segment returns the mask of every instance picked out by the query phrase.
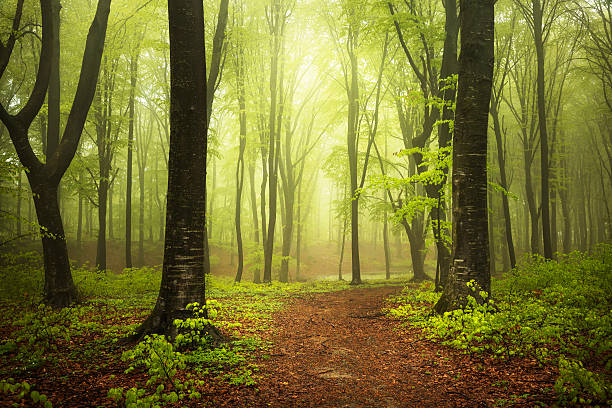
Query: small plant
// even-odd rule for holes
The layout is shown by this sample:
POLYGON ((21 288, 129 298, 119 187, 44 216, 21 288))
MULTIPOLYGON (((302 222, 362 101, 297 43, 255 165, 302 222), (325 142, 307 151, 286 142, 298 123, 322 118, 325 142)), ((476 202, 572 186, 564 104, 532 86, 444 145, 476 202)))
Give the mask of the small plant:
POLYGON ((612 245, 602 245, 590 254, 575 253, 560 257, 558 261, 550 261, 535 257, 529 258, 525 264, 506 275, 504 279, 494 282, 493 292, 495 299, 487 299, 487 294, 469 284, 475 296, 469 296, 465 307, 440 316, 429 313, 438 296, 428 288, 408 288, 393 300, 394 305, 386 311, 390 315, 422 329, 424 336, 468 353, 489 353, 499 358, 510 359, 516 356, 528 356, 536 359, 542 364, 553 364, 559 366, 559 376, 554 388, 563 404, 591 403, 610 404, 612 398, 610 370, 612 366, 612 315, 608 312, 612 306, 609 295, 612 291, 612 275, 609 270, 612 263, 612 245), (481 304, 475 300, 477 296, 486 301, 481 304))
POLYGON ((45 408, 52 408, 53 406, 52 402, 48 400, 47 396, 33 389, 33 388, 27 381, 17 382, 12 378, 7 379, 9 380, 0 380, 0 390, 5 394, 11 394, 18 400, 29 399, 32 403, 45 408))
POLYGON ((599 404, 612 405, 612 386, 608 383, 600 376, 584 368, 580 361, 574 361, 561 357, 559 360, 559 376, 555 383, 554 388, 555 392, 559 395, 560 401, 567 404, 599 404))

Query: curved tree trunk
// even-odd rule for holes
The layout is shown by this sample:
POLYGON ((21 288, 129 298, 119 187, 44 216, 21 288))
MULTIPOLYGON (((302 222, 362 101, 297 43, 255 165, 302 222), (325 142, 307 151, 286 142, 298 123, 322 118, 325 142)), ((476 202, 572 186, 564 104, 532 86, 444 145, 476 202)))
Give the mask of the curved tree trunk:
POLYGON ((71 273, 64 230, 59 208, 57 192, 59 185, 52 180, 45 179, 43 175, 29 173, 28 176, 33 194, 35 207, 40 226, 45 264, 44 302, 49 305, 60 308, 69 305, 77 300, 77 295, 71 273))
MULTIPOLYGON (((95 91, 110 9, 110 0, 99 0, 94 18, 87 37, 77 88, 61 141, 52 154, 48 154, 45 165, 36 157, 28 138, 28 130, 43 104, 51 74, 55 40, 59 29, 54 22, 51 2, 41 1, 40 7, 42 16, 42 42, 36 80, 29 99, 16 115, 9 114, 4 107, 0 104, 0 119, 5 124, 20 161, 27 171, 41 230, 45 276, 44 301, 54 307, 63 307, 75 301, 76 293, 71 274, 63 226, 58 203, 58 186, 77 150, 81 134, 95 91)), ((11 34, 6 45, 2 44, 0 55, 0 78, 8 64, 15 42, 15 34, 18 30, 24 1, 18 1, 11 34)))

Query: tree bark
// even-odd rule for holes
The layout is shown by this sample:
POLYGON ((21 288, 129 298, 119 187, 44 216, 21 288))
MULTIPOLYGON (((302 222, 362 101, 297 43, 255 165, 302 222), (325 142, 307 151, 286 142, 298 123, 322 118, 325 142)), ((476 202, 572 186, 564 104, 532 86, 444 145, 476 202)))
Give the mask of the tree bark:
POLYGON ((516 265, 516 258, 513 240, 511 224, 511 219, 509 207, 509 202, 507 192, 509 191, 509 187, 506 172, 506 167, 504 145, 502 138, 502 131, 496 104, 492 102, 491 107, 491 114, 493 121, 494 132, 496 140, 497 155, 500 174, 501 187, 506 191, 502 195, 502 206, 504 217, 505 235, 510 263, 510 267, 513 269, 516 265))
POLYGON ((247 123, 246 110, 246 102, 244 60, 244 53, 242 48, 242 44, 240 44, 238 59, 237 78, 238 97, 239 119, 240 132, 239 135, 239 152, 236 170, 236 191, 235 214, 235 221, 238 261, 236 276, 234 281, 240 282, 242 278, 244 263, 243 244, 242 240, 241 221, 241 210, 242 194, 244 183, 244 154, 246 146, 247 123))
MULTIPOLYGON (((42 238, 45 273, 44 301, 54 307, 62 307, 70 304, 76 300, 76 291, 72 280, 65 237, 57 197, 57 190, 61 179, 71 162, 78 147, 81 134, 95 91, 110 7, 110 0, 99 0, 94 18, 87 37, 77 88, 61 141, 53 154, 48 154, 45 165, 37 158, 29 142, 28 130, 43 104, 50 78, 56 31, 54 24, 50 2, 41 1, 42 24, 42 45, 35 84, 28 100, 17 114, 11 115, 0 104, 0 118, 7 128, 20 161, 26 169, 32 191, 42 238)), ((8 63, 14 43, 13 33, 6 44, 0 44, 0 75, 4 73, 4 69, 8 63)), ((19 1, 14 21, 15 33, 18 27, 23 2, 19 1)))
POLYGON ((485 291, 490 295, 490 278, 488 244, 487 177, 487 141, 488 119, 493 72, 494 50, 494 0, 460 0, 461 52, 459 63, 459 76, 454 140, 452 181, 453 187, 453 261, 450 269, 449 280, 441 298, 435 306, 435 311, 440 314, 466 305, 468 295, 472 295, 480 302, 485 301, 478 291, 485 291), (469 281, 475 281, 476 291, 472 293, 468 286, 469 281))
POLYGON ((541 187, 541 205, 542 229, 544 256, 547 259, 552 259, 551 231, 550 226, 549 189, 549 155, 546 111, 544 67, 545 62, 544 51, 544 47, 542 35, 542 26, 543 8, 540 3, 540 0, 532 0, 533 8, 533 23, 537 65, 537 91, 538 119, 540 135, 540 141, 541 187))
POLYGON ((173 323, 175 319, 183 319, 191 315, 186 305, 196 302, 205 306, 204 239, 204 229, 206 218, 206 162, 207 144, 205 44, 204 33, 203 3, 196 0, 168 0, 171 75, 170 82, 170 140, 168 170, 167 214, 161 287, 154 310, 137 331, 137 337, 150 333, 164 333, 174 336, 176 329, 173 323))
MULTIPOLYGON (((126 170, 126 192, 125 227, 125 260, 126 268, 132 268, 132 177, 132 162, 134 139, 135 98, 135 92, 137 79, 138 61, 138 53, 136 52, 131 56, 130 63, 130 84, 129 107, 128 147, 126 170)), ((142 229, 141 232, 141 239, 142 237, 142 229)))

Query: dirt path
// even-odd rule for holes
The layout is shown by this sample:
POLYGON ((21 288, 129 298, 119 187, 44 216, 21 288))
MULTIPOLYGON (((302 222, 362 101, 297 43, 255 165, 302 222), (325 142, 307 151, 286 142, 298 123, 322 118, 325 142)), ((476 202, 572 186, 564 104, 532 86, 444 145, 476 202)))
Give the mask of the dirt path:
POLYGON ((224 406, 329 407, 490 407, 505 398, 511 406, 533 406, 534 401, 550 401, 550 394, 540 389, 545 384, 552 384, 552 374, 529 361, 511 365, 498 360, 487 360, 458 353, 421 338, 415 330, 399 329, 397 322, 384 317, 381 312, 387 297, 401 291, 400 287, 377 287, 302 296, 291 301, 288 307, 274 316, 271 339, 275 345, 270 359, 259 361, 261 378, 256 392, 236 392, 216 402, 224 406), (529 395, 511 402, 514 395, 529 395))

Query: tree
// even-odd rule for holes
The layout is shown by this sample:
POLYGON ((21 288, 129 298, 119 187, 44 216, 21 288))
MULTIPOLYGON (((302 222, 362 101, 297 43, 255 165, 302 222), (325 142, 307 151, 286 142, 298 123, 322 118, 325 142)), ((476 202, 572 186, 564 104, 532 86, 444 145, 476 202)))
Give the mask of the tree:
MULTIPOLYGON (((241 218, 242 194, 244 183, 244 155, 246 147, 247 125, 246 103, 245 76, 244 33, 239 32, 235 48, 236 80, 239 126, 239 147, 238 160, 236 166, 236 193, 235 212, 234 216, 235 220, 236 235, 238 258, 238 263, 235 281, 240 282, 242 278, 244 263, 243 243, 241 225, 241 218)), ((243 23, 244 17, 243 6, 241 2, 240 7, 240 23, 243 23)), ((237 29, 242 29, 242 25, 237 29)))
POLYGON ((139 337, 149 333, 159 333, 174 334, 176 329, 173 324, 175 319, 183 319, 191 314, 186 307, 190 302, 205 305, 204 242, 206 212, 207 100, 203 3, 197 0, 168 0, 168 11, 170 46, 170 144, 169 148, 167 205, 162 282, 154 310, 136 332, 139 337))
MULTIPOLYGON (((61 307, 67 306, 76 300, 76 291, 71 274, 64 230, 58 202, 58 186, 76 152, 86 118, 94 96, 103 48, 111 0, 99 0, 94 18, 90 27, 83 56, 77 89, 66 123, 61 141, 53 154, 47 157, 46 163, 42 163, 37 157, 33 150, 28 137, 28 131, 43 103, 49 83, 55 42, 53 38, 59 30, 54 29, 50 2, 41 0, 43 35, 39 62, 35 84, 28 100, 18 113, 14 114, 9 113, 4 106, 0 104, 0 118, 6 127, 21 163, 26 169, 33 196, 42 238, 45 278, 44 301, 52 306, 61 307)), ((0 46, 0 78, 4 72, 9 62, 13 50, 22 12, 23 1, 19 1, 13 21, 13 31, 6 44, 0 46)))
POLYGON ((488 245, 487 177, 487 141, 488 119, 493 76, 494 50, 494 0, 460 0, 461 51, 459 61, 459 73, 457 101, 453 142, 453 169, 452 173, 453 199, 453 254, 448 283, 444 289, 443 295, 435 306, 435 311, 441 313, 459 308, 466 304, 468 295, 472 295, 481 303, 487 298, 481 295, 480 290, 490 294, 490 272, 488 245), (472 293, 469 287, 470 281, 475 281, 476 292, 472 293))
MULTIPOLYGON (((125 235, 125 260, 126 268, 132 268, 132 258, 131 254, 132 250, 132 171, 132 157, 134 141, 135 98, 135 94, 138 71, 138 66, 139 50, 137 46, 130 57, 130 80, 129 109, 128 147, 127 162, 126 180, 125 235)), ((140 242, 142 246, 142 223, 140 223, 140 242)), ((143 200, 141 196, 141 206, 143 200)), ((142 180, 142 173, 140 177, 142 180)))
MULTIPOLYGON (((435 124, 438 123, 438 162, 443 163, 447 156, 446 149, 451 141, 450 124, 453 117, 452 107, 455 97, 455 88, 451 78, 457 73, 457 46, 458 26, 456 0, 444 1, 445 15, 445 32, 440 73, 437 72, 435 37, 431 39, 431 34, 424 30, 421 21, 431 17, 430 9, 421 5, 420 7, 414 2, 406 2, 410 23, 417 27, 422 48, 419 58, 423 62, 421 66, 410 50, 403 36, 402 30, 396 14, 395 7, 391 1, 387 2, 390 14, 394 17, 393 22, 400 43, 418 83, 423 96, 423 123, 421 132, 410 140, 410 146, 406 143, 405 124, 401 124, 406 148, 415 148, 413 155, 416 165, 416 171, 419 176, 424 174, 428 169, 423 160, 426 147, 429 143, 435 124), (431 101, 439 100, 441 106, 436 106, 431 101)), ((440 289, 446 284, 450 262, 450 253, 443 236, 448 235, 445 226, 446 216, 444 194, 447 178, 448 168, 442 166, 439 181, 424 184, 426 195, 437 204, 430 207, 429 215, 432 222, 432 228, 438 254, 437 258, 436 289, 440 289)), ((414 255, 413 260, 421 256, 413 251, 413 241, 420 251, 424 250, 424 236, 418 231, 410 231, 410 227, 405 221, 403 224, 411 241, 411 251, 414 255)), ((428 279, 421 267, 422 262, 420 260, 412 265, 419 265, 414 270, 414 280, 418 281, 428 279)), ((398 103, 398 112, 401 122, 405 122, 399 109, 398 103)))

